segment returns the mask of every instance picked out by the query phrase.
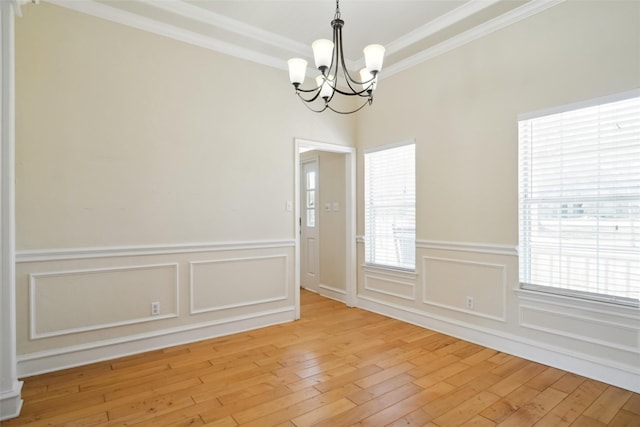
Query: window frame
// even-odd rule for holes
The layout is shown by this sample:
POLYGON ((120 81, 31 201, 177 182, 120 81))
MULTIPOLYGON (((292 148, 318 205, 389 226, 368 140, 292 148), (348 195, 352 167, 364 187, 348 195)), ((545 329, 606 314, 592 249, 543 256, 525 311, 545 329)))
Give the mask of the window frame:
POLYGON ((365 253, 364 254, 364 266, 368 268, 376 268, 402 272, 415 273, 416 269, 416 258, 415 254, 416 246, 416 223, 417 219, 416 204, 417 192, 416 188, 417 184, 416 175, 416 151, 417 145, 414 139, 409 139, 398 142, 369 148, 364 150, 363 161, 363 185, 364 189, 363 194, 364 205, 363 214, 363 222, 365 231, 364 236, 365 253), (413 233, 412 237, 413 251, 413 267, 411 268, 398 265, 393 265, 377 262, 370 262, 367 256, 370 239, 374 237, 367 233, 367 211, 368 207, 367 186, 368 175, 367 168, 367 155, 397 148, 403 147, 413 145, 413 161, 414 165, 413 176, 414 185, 413 204, 413 233))
MULTIPOLYGON (((519 237, 518 252, 519 258, 530 250, 523 241, 522 228, 523 217, 521 196, 522 182, 521 170, 522 166, 520 131, 520 122, 557 114, 603 105, 640 97, 640 88, 628 91, 587 100, 517 115, 518 151, 518 231, 519 237)), ((572 298, 633 307, 640 307, 640 298, 632 298, 602 293, 598 293, 575 289, 563 288, 550 285, 528 283, 522 281, 522 260, 518 260, 519 270, 518 277, 520 290, 532 291, 572 298)), ((567 204, 566 208, 575 209, 575 207, 567 204)), ((531 268, 530 260, 526 265, 531 268)))

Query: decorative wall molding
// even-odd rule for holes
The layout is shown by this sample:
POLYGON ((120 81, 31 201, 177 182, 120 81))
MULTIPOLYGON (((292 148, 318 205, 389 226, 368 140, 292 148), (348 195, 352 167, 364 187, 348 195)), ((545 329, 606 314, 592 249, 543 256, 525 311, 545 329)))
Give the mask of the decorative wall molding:
POLYGON ((93 1, 59 0, 47 0, 47 2, 79 12, 155 34, 221 53, 234 57, 247 60, 278 69, 287 70, 286 61, 269 55, 231 43, 223 41, 155 20, 93 1))
MULTIPOLYGON (((246 48, 237 43, 228 42, 136 14, 95 1, 55 0, 46 0, 52 4, 190 44, 285 71, 287 60, 262 53, 257 49, 246 48)), ((491 20, 483 23, 385 68, 384 75, 388 77, 431 59, 562 3, 565 0, 531 0, 531 1, 491 20)), ((188 19, 207 23, 220 30, 238 34, 251 40, 287 50, 287 57, 298 56, 308 57, 308 48, 301 43, 224 16, 175 0, 161 1, 152 5, 188 19)), ((392 42, 387 47, 389 54, 398 52, 417 42, 448 28, 497 2, 497 0, 478 0, 470 2, 392 42)), ((360 61, 347 61, 352 70, 360 61)), ((18 3, 24 0, 11 0, 18 3)), ((147 0, 142 0, 147 3, 152 3, 147 0)))
POLYGON ((82 269, 74 270, 33 273, 29 274, 29 319, 30 339, 34 340, 39 339, 72 334, 129 325, 146 322, 178 317, 179 297, 179 268, 177 263, 168 263, 164 264, 140 265, 102 268, 82 269), (45 279, 51 277, 57 277, 85 275, 89 274, 93 275, 142 270, 148 270, 168 267, 174 269, 173 277, 174 281, 172 285, 174 292, 175 310, 169 313, 153 316, 149 315, 115 322, 99 323, 93 325, 73 328, 64 329, 43 333, 38 332, 38 316, 37 303, 36 299, 38 295, 37 288, 39 279, 45 279))
POLYGON ((18 355, 18 373, 20 377, 25 377, 98 362, 169 347, 242 332, 287 322, 294 320, 295 309, 292 305, 278 309, 263 311, 211 321, 114 339, 22 355, 18 355))
POLYGON ((406 70, 441 55, 488 35, 494 32, 544 11, 565 1, 566 0, 533 0, 513 10, 448 39, 429 48, 385 68, 384 73, 385 78, 406 70))
POLYGON ((501 0, 472 0, 465 3, 448 13, 438 18, 428 22, 422 26, 394 41, 386 46, 386 54, 391 55, 441 31, 499 2, 501 0))
POLYGON ((0 1, 0 92, 1 96, 0 109, 0 267, 0 420, 12 418, 19 415, 23 404, 21 393, 23 382, 18 380, 20 376, 17 372, 16 355, 16 303, 15 280, 15 130, 15 14, 20 14, 20 0, 0 1))
POLYGON ((463 322, 412 308, 365 296, 358 295, 357 307, 397 319, 500 351, 580 375, 588 377, 632 391, 640 394, 640 366, 624 364, 536 341, 530 340, 514 334, 500 330, 479 326, 473 323, 463 322))
POLYGON ((601 345, 606 347, 635 353, 640 355, 640 348, 638 345, 638 326, 629 325, 616 322, 606 321, 583 315, 570 314, 566 312, 552 310, 541 307, 519 304, 519 326, 529 329, 535 330, 581 341, 601 345), (535 317, 537 313, 547 319, 554 318, 560 321, 553 327, 545 326, 540 323, 536 323, 531 317, 535 317), (626 334, 629 341, 636 340, 636 346, 626 345, 616 342, 613 338, 616 329, 622 334, 626 334), (569 324, 576 321, 580 322, 582 326, 587 326, 588 328, 579 328, 585 333, 576 333, 569 330, 569 324), (589 331, 608 329, 608 333, 600 333, 599 336, 612 339, 605 339, 588 335, 589 331))
POLYGON ((320 283, 318 287, 319 289, 319 294, 323 296, 346 304, 347 302, 347 294, 346 290, 340 289, 327 285, 320 283))
POLYGON ((467 252, 485 253, 490 254, 510 256, 518 256, 518 251, 517 246, 513 245, 505 245, 485 243, 452 242, 450 241, 423 240, 416 240, 416 247, 421 249, 444 250, 467 252))
POLYGON ((415 281, 408 281, 402 279, 396 275, 388 274, 384 275, 380 274, 372 274, 365 270, 364 279, 364 289, 372 292, 412 301, 416 301, 415 286, 415 281), (390 284, 399 286, 407 289, 407 294, 404 294, 380 287, 375 286, 376 281, 380 285, 385 282, 390 284))
POLYGON ((23 263, 45 261, 76 260, 81 259, 138 256, 172 254, 199 252, 231 251, 274 248, 292 247, 296 244, 294 239, 283 239, 281 240, 247 241, 215 242, 175 244, 144 245, 132 246, 99 247, 31 250, 19 250, 16 254, 16 263, 23 263))
POLYGON ((636 322, 640 322, 640 312, 637 307, 629 306, 594 300, 577 298, 573 296, 516 288, 514 291, 517 295, 520 301, 531 304, 543 304, 557 307, 559 311, 570 309, 574 310, 578 310, 596 315, 613 316, 617 318, 626 319, 636 322))
MULTIPOLYGON (((438 257, 422 256, 423 288, 422 303, 464 313, 466 314, 504 322, 506 322, 507 279, 506 274, 507 267, 503 264, 492 263, 477 261, 471 261, 463 259, 445 258, 438 257), (473 310, 448 304, 441 303, 428 299, 427 292, 429 288, 427 281, 429 276, 426 264, 428 260, 456 264, 476 266, 480 268, 488 268, 500 270, 501 282, 500 298, 502 298, 501 311, 501 315, 493 315, 476 310, 473 310)), ((488 291, 484 289, 484 294, 488 291)))
POLYGON ((279 254, 275 255, 261 256, 239 257, 189 262, 190 268, 190 314, 198 314, 208 312, 222 311, 234 308, 244 307, 273 302, 286 300, 289 296, 288 290, 289 286, 288 274, 289 270, 289 262, 287 254, 279 254), (253 261, 275 260, 280 259, 284 260, 282 275, 279 279, 282 287, 282 294, 268 298, 250 299, 241 302, 235 303, 211 306, 205 308, 195 309, 195 302, 197 298, 197 284, 194 279, 196 270, 198 266, 206 265, 227 264, 231 263, 240 266, 234 276, 241 276, 245 271, 257 272, 248 265, 253 261))

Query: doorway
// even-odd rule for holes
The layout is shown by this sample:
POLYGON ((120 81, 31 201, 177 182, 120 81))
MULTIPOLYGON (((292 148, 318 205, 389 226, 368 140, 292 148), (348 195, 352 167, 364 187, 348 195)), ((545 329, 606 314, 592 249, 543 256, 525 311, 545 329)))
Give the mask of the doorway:
POLYGON ((341 300, 348 306, 355 306, 356 298, 355 285, 356 258, 355 215, 355 148, 333 144, 296 138, 295 143, 295 284, 295 318, 300 319, 300 287, 302 286, 326 296, 341 300), (321 200, 322 189, 319 180, 322 174, 322 159, 315 161, 315 174, 311 162, 307 162, 303 153, 315 150, 320 158, 324 153, 338 154, 339 166, 344 173, 340 183, 344 197, 339 200, 321 200), (324 237, 327 243, 340 250, 326 252, 339 255, 344 261, 344 269, 338 272, 340 281, 344 286, 344 290, 334 289, 329 285, 323 284, 320 272, 322 268, 321 245, 324 237), (344 232, 339 235, 325 236, 322 227, 321 216, 334 219, 342 222, 344 232), (312 231, 307 225, 312 216, 314 225, 312 231), (316 182, 307 182, 308 175, 312 175, 316 182), (307 251, 310 242, 313 246, 315 253, 307 251), (317 280, 317 285, 306 281, 308 279, 317 280), (309 270, 314 270, 312 278, 309 270), (317 258, 309 260, 310 255, 317 258), (308 198, 314 198, 310 204, 308 198), (305 259, 300 259, 303 253, 305 259))
MULTIPOLYGON (((315 151, 311 151, 312 157, 305 156, 301 160, 300 167, 301 171, 300 178, 300 204, 300 215, 298 219, 300 230, 300 287, 318 293, 319 289, 319 265, 320 261, 319 224, 318 206, 319 196, 318 157, 315 151)), ((308 153, 301 153, 301 157, 308 153)))

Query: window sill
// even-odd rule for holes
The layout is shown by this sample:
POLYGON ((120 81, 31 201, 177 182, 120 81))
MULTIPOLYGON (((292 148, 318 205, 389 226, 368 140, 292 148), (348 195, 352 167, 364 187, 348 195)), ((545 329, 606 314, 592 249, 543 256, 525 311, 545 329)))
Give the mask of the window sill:
POLYGON ((640 305, 639 301, 630 299, 620 300, 609 299, 596 295, 546 287, 533 285, 521 284, 515 291, 519 298, 530 299, 553 303, 558 303, 591 309, 598 308, 602 310, 610 310, 614 308, 617 310, 628 310, 636 316, 640 305))
POLYGON ((372 272, 382 274, 388 274, 396 276, 403 277, 409 279, 415 279, 417 276, 416 270, 414 268, 413 270, 393 267, 370 264, 362 264, 361 266, 364 272, 372 272))

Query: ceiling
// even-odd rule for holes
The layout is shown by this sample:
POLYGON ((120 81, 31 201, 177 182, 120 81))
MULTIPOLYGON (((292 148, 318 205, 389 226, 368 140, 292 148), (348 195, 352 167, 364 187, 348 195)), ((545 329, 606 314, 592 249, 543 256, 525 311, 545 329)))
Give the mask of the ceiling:
MULTIPOLYGON (((285 70, 290 57, 303 57, 313 64, 311 44, 317 38, 332 38, 330 22, 334 16, 336 4, 333 0, 63 0, 44 0, 55 4, 174 38, 214 50, 285 70)), ((348 67, 355 70, 363 66, 362 49, 367 44, 376 43, 386 46, 384 67, 381 76, 399 71, 482 36, 562 1, 558 0, 341 0, 340 5, 341 17, 345 22, 343 30, 343 43, 348 67)))

